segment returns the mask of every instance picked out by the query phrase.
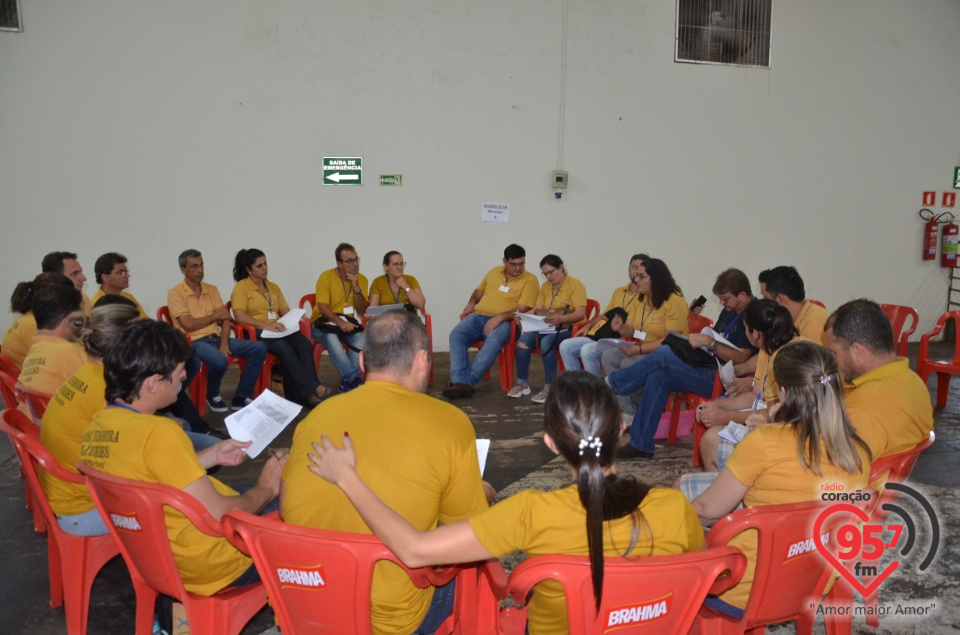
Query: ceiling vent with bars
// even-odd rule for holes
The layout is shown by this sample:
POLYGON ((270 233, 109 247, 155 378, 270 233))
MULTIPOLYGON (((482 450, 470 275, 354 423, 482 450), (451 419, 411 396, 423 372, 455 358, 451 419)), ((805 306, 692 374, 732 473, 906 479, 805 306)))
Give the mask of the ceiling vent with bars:
POLYGON ((679 62, 724 64, 769 67, 771 16, 772 0, 677 0, 677 23, 675 61, 679 62))
POLYGON ((22 32, 22 25, 20 17, 20 11, 19 0, 0 0, 0 31, 7 31, 22 32))

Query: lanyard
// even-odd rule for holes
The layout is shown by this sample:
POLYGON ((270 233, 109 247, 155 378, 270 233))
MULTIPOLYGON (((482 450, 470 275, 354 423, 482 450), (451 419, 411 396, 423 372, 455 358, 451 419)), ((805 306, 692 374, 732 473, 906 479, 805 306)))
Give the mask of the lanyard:
POLYGON ((387 283, 392 297, 393 297, 395 303, 400 303, 402 302, 401 298, 405 292, 398 284, 398 293, 396 294, 393 293, 392 285, 389 279, 390 278, 386 278, 387 283))
POLYGON ((268 303, 269 312, 272 312, 272 299, 270 293, 269 287, 265 279, 264 284, 266 289, 266 293, 255 285, 256 290, 260 293, 260 295, 266 299, 268 303))
POLYGON ((551 308, 553 308, 555 300, 562 289, 563 285, 563 284, 567 283, 565 278, 564 282, 559 289, 556 289, 552 294, 550 305, 551 308))
POLYGON ((737 314, 737 316, 728 324, 726 328, 723 332, 722 336, 727 339, 730 332, 734 326, 742 317, 743 313, 742 312, 737 314))
POLYGON ((642 308, 642 312, 641 321, 638 330, 643 331, 643 327, 645 322, 645 316, 646 302, 643 302, 642 308))
POLYGON ((354 292, 352 282, 349 288, 349 295, 344 280, 340 278, 338 273, 338 279, 340 279, 341 285, 343 290, 345 305, 348 306, 353 306, 352 297, 353 299, 354 292))
POLYGON ((625 309, 636 300, 639 296, 639 291, 635 295, 631 297, 630 301, 625 301, 626 296, 629 290, 625 289, 623 293, 621 302, 621 306, 625 309))
POLYGON ((107 407, 122 408, 126 409, 138 414, 142 414, 138 410, 126 404, 113 402, 108 404, 107 403, 107 407))

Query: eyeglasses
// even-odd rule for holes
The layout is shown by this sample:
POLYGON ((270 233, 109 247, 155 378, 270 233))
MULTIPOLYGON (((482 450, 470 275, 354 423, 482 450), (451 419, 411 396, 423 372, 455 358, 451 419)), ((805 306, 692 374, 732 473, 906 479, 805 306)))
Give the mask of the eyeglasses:
POLYGON ((516 261, 507 261, 504 263, 508 266, 515 268, 521 268, 525 266, 525 258, 524 260, 516 261))
POLYGON ((636 281, 644 280, 649 278, 649 275, 642 273, 638 273, 634 276, 636 281))
POLYGON ((550 278, 557 270, 555 267, 554 269, 547 271, 542 271, 541 275, 545 278, 550 278))
POLYGON ((725 294, 718 297, 719 302, 724 305, 731 303, 736 297, 735 295, 725 294))
POLYGON ((354 265, 359 263, 360 261, 360 257, 358 256, 359 257, 349 259, 341 260, 342 263, 349 265, 354 265))
POLYGON ((389 263, 389 266, 397 268, 401 268, 406 266, 407 262, 403 261, 405 262, 399 262, 389 263))
POLYGON ((123 277, 127 277, 131 274, 129 269, 124 269, 122 270, 116 270, 111 272, 111 275, 119 275, 123 277))

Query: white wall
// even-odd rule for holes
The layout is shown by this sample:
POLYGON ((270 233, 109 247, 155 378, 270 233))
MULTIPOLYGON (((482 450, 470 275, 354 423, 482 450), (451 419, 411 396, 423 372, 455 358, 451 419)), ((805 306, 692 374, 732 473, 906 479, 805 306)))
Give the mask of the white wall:
POLYGON ((601 303, 624 278, 628 255, 642 250, 666 260, 689 298, 708 293, 717 271, 738 265, 754 280, 759 270, 782 263, 798 266, 810 295, 832 307, 857 296, 916 306, 926 330, 946 305, 947 271, 920 261, 922 190, 949 191, 953 167, 960 164, 960 2, 950 0, 775 0, 770 70, 673 63, 675 4, 667 0, 568 0, 563 167, 571 172, 569 191, 557 202, 548 184, 557 162, 563 3, 559 0, 428 1, 224 0, 158 2, 22 0, 23 34, 0 33, 0 208, 2 215, 1 295, 37 273, 44 252, 75 249, 90 276, 98 254, 116 249, 129 256, 133 291, 150 312, 165 301, 165 291, 180 279, 175 256, 187 246, 204 251, 208 279, 229 295, 232 258, 238 248, 256 246, 267 252, 272 277, 293 302, 312 289, 319 272, 334 265, 333 247, 343 239, 356 245, 371 280, 385 250, 400 249, 425 287, 439 351, 474 285, 513 240, 525 246, 533 269, 545 253, 558 253, 601 303), (363 156, 366 182, 362 187, 321 186, 323 156, 363 156), (484 200, 510 203, 510 226, 483 225, 478 220, 484 200), (403 173, 405 185, 389 189, 376 184, 381 173, 403 173))

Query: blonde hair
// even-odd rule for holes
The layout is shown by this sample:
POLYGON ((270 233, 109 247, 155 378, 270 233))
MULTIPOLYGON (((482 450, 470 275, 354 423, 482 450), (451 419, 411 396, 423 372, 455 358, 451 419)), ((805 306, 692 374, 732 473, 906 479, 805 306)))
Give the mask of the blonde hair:
POLYGON ((826 348, 810 341, 797 341, 782 346, 775 357, 773 370, 778 384, 784 391, 780 407, 773 417, 774 421, 791 424, 797 436, 797 451, 801 464, 819 476, 823 460, 848 474, 860 473, 865 468, 857 448, 858 444, 870 456, 869 449, 852 426, 843 399, 842 385, 836 360, 826 348))
POLYGON ((119 303, 96 307, 88 314, 81 312, 75 312, 69 317, 67 331, 69 341, 80 343, 91 357, 102 359, 122 330, 131 322, 139 318, 139 311, 134 307, 119 303))

